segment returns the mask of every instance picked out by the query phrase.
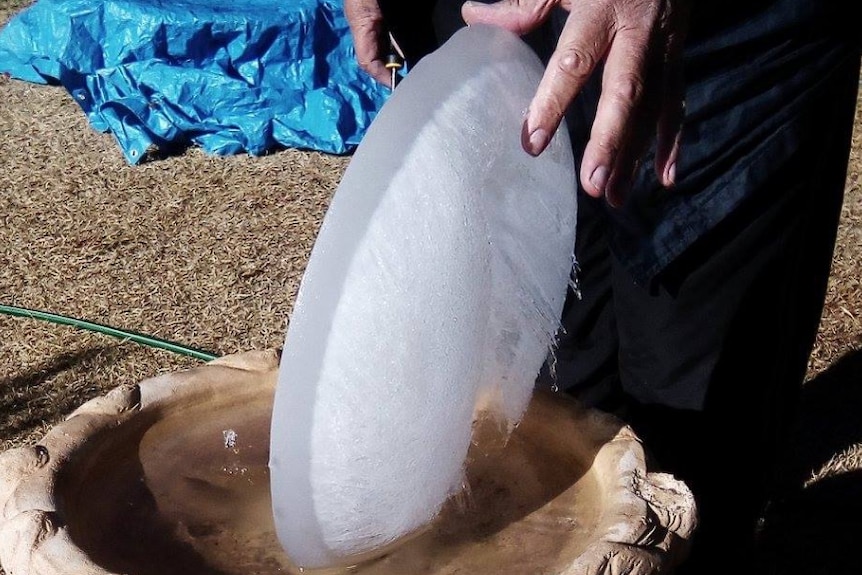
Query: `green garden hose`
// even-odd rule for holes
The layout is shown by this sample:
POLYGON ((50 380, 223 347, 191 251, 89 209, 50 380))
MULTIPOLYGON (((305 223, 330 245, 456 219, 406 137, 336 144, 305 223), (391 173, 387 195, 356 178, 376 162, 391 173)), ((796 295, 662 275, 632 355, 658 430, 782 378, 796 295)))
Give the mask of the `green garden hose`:
POLYGON ((151 347, 168 351, 196 358, 205 361, 210 361, 218 358, 215 354, 144 334, 105 325, 58 314, 14 306, 0 304, 0 313, 13 316, 41 320, 99 333, 151 347))

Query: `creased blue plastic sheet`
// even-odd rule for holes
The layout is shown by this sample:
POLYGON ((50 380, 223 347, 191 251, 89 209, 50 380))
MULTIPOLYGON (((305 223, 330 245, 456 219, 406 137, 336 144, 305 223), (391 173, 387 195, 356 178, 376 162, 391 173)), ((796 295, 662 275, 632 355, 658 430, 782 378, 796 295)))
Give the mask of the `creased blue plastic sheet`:
POLYGON ((167 153, 193 144, 212 154, 248 153, 256 156, 281 147, 308 149, 337 154, 352 152, 387 96, 387 89, 366 76, 355 63, 348 25, 339 1, 308 0, 40 0, 13 17, 0 33, 0 70, 20 80, 63 85, 83 109, 94 129, 113 134, 129 163, 136 164, 153 152, 167 153))

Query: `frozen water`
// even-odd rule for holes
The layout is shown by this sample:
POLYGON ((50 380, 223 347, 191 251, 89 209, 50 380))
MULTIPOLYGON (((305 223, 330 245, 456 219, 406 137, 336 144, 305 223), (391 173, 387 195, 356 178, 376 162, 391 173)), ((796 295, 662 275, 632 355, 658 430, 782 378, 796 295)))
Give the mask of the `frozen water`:
POLYGON ((493 410, 512 429, 528 404, 536 376, 554 339, 571 270, 576 210, 573 160, 565 129, 560 130, 545 153, 533 159, 520 146, 520 123, 543 70, 540 61, 518 37, 495 27, 471 26, 456 33, 444 46, 417 64, 381 110, 358 148, 332 200, 308 262, 285 339, 272 419, 270 461, 274 518, 281 546, 298 566, 312 568, 351 564, 426 526, 461 485, 476 407, 493 410))
POLYGON ((237 433, 232 429, 228 429, 223 431, 224 445, 226 449, 234 449, 236 446, 237 437, 237 433))

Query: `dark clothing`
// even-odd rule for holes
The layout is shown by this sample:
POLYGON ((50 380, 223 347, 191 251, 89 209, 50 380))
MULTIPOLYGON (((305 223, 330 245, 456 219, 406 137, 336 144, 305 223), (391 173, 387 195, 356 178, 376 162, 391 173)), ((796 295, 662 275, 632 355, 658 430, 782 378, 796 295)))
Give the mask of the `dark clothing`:
MULTIPOLYGON (((652 155, 644 159, 629 201, 620 211, 580 194, 576 254, 580 267, 580 301, 570 293, 563 319, 564 332, 555 355, 555 379, 545 369, 538 382, 557 385, 587 402, 618 413, 635 428, 662 468, 685 480, 695 494, 701 519, 693 554, 680 573, 770 572, 757 564, 753 536, 767 501, 782 492, 778 473, 821 314, 843 195, 860 69, 859 33, 851 32, 828 3, 782 0, 747 4, 737 19, 726 3, 715 22, 697 14, 685 54, 687 112, 675 190, 662 190, 652 171, 652 155)), ((599 88, 592 84, 573 107, 568 120, 577 159, 582 156, 599 88)))
MULTIPOLYGON (((664 190, 658 185, 649 160, 644 162, 629 203, 621 210, 614 210, 581 194, 576 255, 581 269, 581 291, 588 301, 567 303, 566 331, 557 358, 577 365, 583 355, 586 366, 559 378, 560 388, 585 387, 598 360, 593 354, 582 354, 589 321, 600 321, 588 304, 594 300, 610 301, 606 289, 617 295, 613 313, 622 345, 619 359, 624 390, 640 401, 688 409, 702 409, 719 355, 731 336, 729 330, 744 319, 735 316, 750 312, 749 323, 759 321, 758 304, 749 310, 743 307, 753 296, 748 293, 756 279, 746 277, 748 267, 769 271, 776 295, 789 288, 795 295, 812 276, 825 285, 844 187, 858 83, 859 52, 818 41, 818 49, 804 52, 818 64, 807 65, 798 58, 780 65, 787 71, 778 91, 757 92, 753 99, 739 101, 747 83, 758 81, 755 70, 746 70, 741 80, 723 79, 734 87, 719 91, 711 81, 688 88, 689 113, 684 134, 676 189, 664 190), (783 275, 769 268, 769 256, 789 258, 784 246, 771 247, 787 233, 796 233, 799 255, 814 252, 816 257, 804 257, 783 275), (612 261, 613 274, 595 283, 612 261), (794 97, 782 100, 784 89, 794 97)), ((789 337, 809 340, 816 330, 823 294, 814 291, 790 309, 805 305, 815 320, 810 327, 789 337)), ((615 349, 617 343, 607 337, 608 325, 597 325, 593 340, 615 349)), ((772 305, 778 296, 767 293, 768 304, 772 305)), ((795 352, 807 355, 806 344, 795 352)), ((586 128, 591 124, 578 121, 577 126, 586 128)), ((558 361, 558 375, 566 370, 558 361)))
MULTIPOLYGON (((821 119, 822 138, 808 139, 763 183, 777 193, 764 191, 749 198, 666 267, 649 286, 640 286, 608 246, 604 203, 584 197, 579 207, 578 252, 582 300, 570 298, 563 321, 566 330, 556 354, 557 383, 581 399, 622 415, 635 428, 662 467, 686 481, 696 495, 702 520, 698 537, 731 564, 732 553, 746 553, 745 536, 753 534, 755 522, 770 491, 795 409, 822 308, 841 203, 855 89, 858 84, 857 67, 848 69, 824 103, 821 119)), ((712 564, 716 553, 693 554, 712 564)))

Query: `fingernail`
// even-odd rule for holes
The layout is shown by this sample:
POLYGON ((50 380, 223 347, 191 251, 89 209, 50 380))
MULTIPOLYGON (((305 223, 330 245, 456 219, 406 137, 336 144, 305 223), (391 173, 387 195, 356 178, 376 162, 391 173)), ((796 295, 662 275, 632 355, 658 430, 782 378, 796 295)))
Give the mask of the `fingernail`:
POLYGON ((609 176, 609 169, 605 166, 598 166, 592 173, 589 179, 590 182, 600 194, 604 194, 607 184, 609 176))
POLYGON ((677 166, 676 161, 672 161, 667 168, 666 179, 670 186, 675 185, 676 181, 676 172, 677 166))
POLYGON ((525 122, 524 127, 526 138, 522 137, 522 146, 530 155, 535 156, 539 155, 545 148, 550 140, 549 134, 544 128, 537 128, 530 132, 526 132, 529 129, 525 122))

